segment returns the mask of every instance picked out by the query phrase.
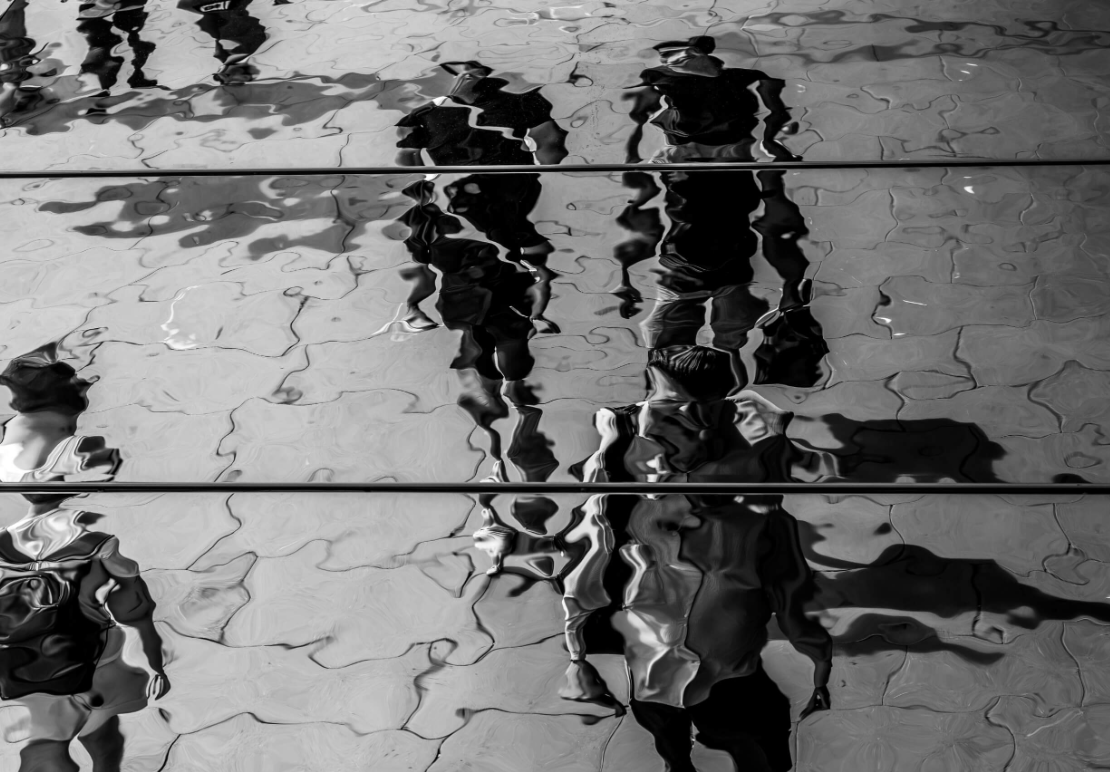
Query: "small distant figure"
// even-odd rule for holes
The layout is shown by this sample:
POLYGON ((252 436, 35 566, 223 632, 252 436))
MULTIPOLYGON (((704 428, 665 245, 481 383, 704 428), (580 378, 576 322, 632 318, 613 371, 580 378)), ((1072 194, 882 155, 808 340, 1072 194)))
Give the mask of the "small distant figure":
POLYGON ((638 148, 644 124, 649 121, 664 131, 668 145, 652 161, 662 163, 693 161, 754 161, 753 149, 759 141, 754 134, 761 124, 759 113, 765 110, 761 146, 775 161, 800 161, 776 139, 789 122, 789 112, 781 98, 784 82, 757 70, 725 67, 719 58, 711 56, 717 44, 712 36, 698 36, 685 41, 669 41, 654 46, 662 62, 659 66, 642 71, 639 89, 634 96, 632 115, 637 127, 628 144, 628 163, 640 162, 638 148))
POLYGON ((213 39, 215 47, 214 55, 221 64, 221 69, 213 76, 217 82, 226 85, 235 85, 250 82, 258 75, 258 69, 247 60, 258 50, 268 37, 265 26, 248 10, 252 0, 179 0, 178 8, 198 14, 197 27, 213 39))
MULTIPOLYGON (((124 746, 118 715, 139 710, 168 692, 161 639, 153 623, 154 603, 135 563, 121 554, 117 537, 89 529, 99 515, 60 507, 68 495, 28 494, 31 508, 26 517, 0 532, 0 701, 24 706, 30 713, 29 740, 20 752, 20 772, 78 772, 68 749, 76 737, 90 754, 96 772, 120 772, 124 746), (124 635, 119 625, 131 627, 138 634, 151 674, 123 660, 124 635)), ((120 464, 119 452, 106 447, 103 438, 76 435, 76 418, 87 406, 85 394, 90 384, 77 377, 72 367, 58 360, 54 345, 14 359, 0 375, 0 384, 11 390, 16 416, 6 423, 0 447, 0 480, 7 482, 82 482, 112 479, 120 464)))

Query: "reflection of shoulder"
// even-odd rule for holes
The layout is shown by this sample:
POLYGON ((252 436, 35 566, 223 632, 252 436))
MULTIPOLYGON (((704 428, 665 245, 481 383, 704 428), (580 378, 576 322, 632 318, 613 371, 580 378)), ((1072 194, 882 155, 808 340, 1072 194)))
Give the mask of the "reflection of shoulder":
POLYGON ((762 433, 783 434, 794 414, 777 406, 760 394, 752 390, 744 390, 728 399, 736 406, 737 412, 736 422, 741 426, 742 432, 746 428, 758 431, 762 426, 762 433))

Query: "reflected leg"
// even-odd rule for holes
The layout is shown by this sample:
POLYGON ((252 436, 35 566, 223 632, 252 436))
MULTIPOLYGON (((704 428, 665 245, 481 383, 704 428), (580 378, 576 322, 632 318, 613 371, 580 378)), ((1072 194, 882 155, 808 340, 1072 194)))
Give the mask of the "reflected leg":
POLYGON ((747 772, 786 772, 792 768, 790 753, 790 703, 761 667, 750 676, 728 679, 714 685, 707 699, 689 709, 694 725, 698 731, 697 740, 707 747, 729 752, 738 768, 747 772))
POLYGON ((69 755, 69 743, 64 741, 48 740, 31 740, 20 752, 20 761, 19 772, 79 772, 80 768, 69 755))
POLYGON ((136 88, 146 88, 158 86, 158 82, 145 76, 144 68, 149 57, 156 48, 154 43, 143 40, 140 34, 143 29, 149 14, 141 7, 119 12, 115 15, 115 26, 126 33, 128 42, 133 52, 133 65, 134 71, 127 81, 129 85, 136 88))
POLYGON ((740 352, 748 342, 749 334, 769 307, 765 300, 756 296, 751 293, 751 284, 728 286, 715 293, 712 300, 710 319, 710 327, 713 333, 712 346, 726 352, 731 356, 738 389, 746 388, 749 382, 749 368, 741 359, 740 352))
POLYGON ((697 772, 692 762, 691 715, 684 709, 655 702, 642 702, 633 698, 630 702, 630 708, 638 723, 650 732, 654 738, 656 750, 665 762, 667 772, 697 772))
MULTIPOLYGON (((114 32, 111 17, 81 19, 76 29, 87 38, 89 51, 79 70, 83 73, 91 73, 96 75, 101 89, 105 94, 116 84, 123 61, 122 56, 113 56, 112 51, 116 46, 123 42, 123 38, 114 32)), ((89 9, 92 5, 81 5, 81 11, 89 9)))
POLYGON ((620 283, 612 292, 622 299, 620 311, 622 317, 629 318, 639 311, 636 306, 643 298, 632 285, 629 272, 631 267, 655 256, 664 234, 659 208, 647 209, 643 207, 662 191, 650 174, 642 172, 627 172, 622 177, 623 185, 636 193, 616 220, 619 225, 631 232, 632 236, 614 247, 614 258, 620 267, 621 274, 620 283))
POLYGON ((113 715, 93 731, 78 737, 79 740, 88 752, 93 761, 93 772, 120 772, 124 751, 124 738, 120 728, 119 716, 113 715))
POLYGON ((436 275, 428 266, 417 263, 414 267, 401 269, 401 277, 411 282, 409 294, 405 301, 403 321, 416 331, 423 331, 432 329, 439 326, 420 308, 420 304, 436 291, 436 275))
POLYGON ((762 238, 762 247, 764 256, 784 281, 783 295, 780 307, 784 310, 804 305, 809 300, 805 295, 805 276, 810 264, 800 247, 800 240, 808 234, 803 216, 798 206, 787 197, 785 190, 785 171, 760 171, 758 175, 762 193, 764 214, 752 225, 762 238))
POLYGON ((207 33, 215 42, 214 56, 224 65, 214 78, 221 83, 242 83, 252 80, 256 71, 244 61, 259 49, 267 37, 266 30, 260 21, 243 8, 202 14, 197 23, 201 30, 207 33), (236 46, 229 48, 224 46, 224 40, 233 42, 236 46))

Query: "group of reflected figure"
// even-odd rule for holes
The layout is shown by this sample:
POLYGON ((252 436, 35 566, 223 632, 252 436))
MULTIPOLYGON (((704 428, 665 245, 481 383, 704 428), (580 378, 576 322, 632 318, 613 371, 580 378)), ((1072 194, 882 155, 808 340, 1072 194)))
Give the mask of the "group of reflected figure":
MULTIPOLYGON (((837 647, 856 652, 907 645, 884 640, 882 631, 903 625, 921 629, 914 612, 953 616, 973 607, 1013 614, 1014 623, 1031 628, 1044 619, 1110 618, 1107 605, 1056 599, 1024 585, 991 560, 946 559, 911 545, 892 547, 871 565, 835 561, 836 577, 815 577, 804 555, 819 536, 785 510, 782 496, 594 495, 548 532, 560 506, 546 496, 509 496, 508 517, 492 495, 478 499, 483 521, 473 540, 493 561, 488 573, 551 586, 563 599, 568 664, 560 696, 626 712, 650 732, 667 770, 693 771, 693 741, 727 752, 743 770, 788 770, 790 766, 790 703, 760 664, 772 617, 784 637, 813 662, 813 691, 801 717, 836 706, 829 688, 834 640, 808 610, 840 602, 892 611, 858 616, 837 647), (628 705, 619 702, 590 659, 603 653, 621 655, 628 666, 628 705)), ((894 479, 988 481, 1001 449, 973 425, 952 420, 861 422, 834 415, 824 419, 841 449, 817 451, 787 437, 791 414, 749 387, 763 383, 810 389, 824 378, 826 343, 809 307, 804 217, 787 195, 782 171, 737 169, 669 171, 661 164, 658 176, 633 170, 623 176, 632 196, 617 221, 630 235, 613 253, 623 275, 616 291, 627 319, 645 302, 628 275, 637 263, 658 259, 654 306, 640 325, 647 353, 645 400, 597 412, 597 451, 569 467, 579 479, 594 482, 769 482, 894 479), (752 289, 755 257, 763 258, 783 280, 776 304, 752 289), (652 203, 661 193, 666 219, 652 203), (708 324, 708 346, 698 342, 708 324)), ((161 641, 152 621, 154 605, 135 563, 122 556, 117 538, 93 529, 97 516, 62 505, 66 497, 32 494, 30 514, 0 534, 0 697, 30 710, 30 739, 21 750, 22 772, 77 769, 68 747, 75 737, 87 747, 97 770, 119 770, 124 746, 118 717, 168 692, 161 641), (120 625, 135 628, 147 659, 145 669, 124 661, 120 625)), ((560 332, 548 316, 554 247, 529 218, 541 195, 540 173, 487 171, 462 177, 444 187, 445 212, 432 179, 422 178, 404 190, 413 203, 401 218, 412 263, 403 270, 412 287, 397 322, 413 334, 443 326, 459 334, 460 404, 489 440, 490 480, 544 482, 561 465, 542 429, 542 409, 530 383, 532 337, 560 332), (495 424, 517 414, 507 449, 495 424), (437 293, 436 319, 420 304, 437 293)), ((776 139, 790 121, 778 81, 758 71, 724 67, 709 36, 656 45, 660 60, 633 91, 628 161, 638 161, 644 126, 650 121, 666 135, 658 162, 795 159, 776 139)), ((473 61, 441 64, 456 79, 451 91, 401 120, 400 161, 408 166, 557 164, 566 155, 565 136, 540 92, 512 93, 490 68, 473 61)), ((107 481, 117 472, 121 455, 99 438, 76 434, 89 385, 51 344, 12 360, 0 378, 14 398, 0 446, 0 478, 6 482, 107 481)), ((914 645, 960 649, 922 633, 914 645)), ((962 655, 979 662, 983 652, 967 649, 962 655)))
MULTIPOLYGON (((96 89, 93 96, 94 104, 86 114, 103 114, 107 110, 101 100, 110 95, 127 60, 122 43, 130 50, 131 71, 126 84, 133 89, 165 89, 145 72, 147 63, 157 44, 143 35, 149 13, 146 0, 93 0, 78 2, 76 30, 88 41, 88 52, 80 67, 80 73, 93 79, 96 89)), ((179 0, 177 7, 195 16, 197 27, 213 40, 215 57, 220 65, 213 77, 219 84, 231 85, 250 82, 259 72, 249 60, 267 40, 267 32, 261 21, 249 12, 252 0, 179 0)), ((0 112, 16 115, 31 110, 47 97, 42 88, 31 84, 35 68, 41 61, 36 41, 28 33, 26 18, 29 0, 11 0, 0 19, 0 112)), ((276 5, 288 4, 292 0, 273 0, 276 5)))

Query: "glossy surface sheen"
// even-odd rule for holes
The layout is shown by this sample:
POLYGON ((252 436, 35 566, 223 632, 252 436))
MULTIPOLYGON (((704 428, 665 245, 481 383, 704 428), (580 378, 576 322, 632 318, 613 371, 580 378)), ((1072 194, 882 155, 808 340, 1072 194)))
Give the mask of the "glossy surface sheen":
MULTIPOLYGON (((1110 6, 1101 2, 603 2, 556 6, 510 0, 455 2, 237 1, 200 13, 201 2, 68 3, 14 0, 0 19, 0 137, 3 169, 129 169, 134 179, 0 180, 0 421, 0 481, 797 481, 1109 483, 1110 169, 1088 167, 670 172, 411 173, 142 178, 143 169, 508 163, 745 160, 1104 158, 1110 6), (659 76, 655 44, 709 34, 735 85, 683 104, 691 82, 659 76), (669 96, 671 113, 633 88, 644 79, 669 96), (669 146, 683 132, 712 140, 669 146)), ((0 495, 0 694, 0 769, 51 769, 157 770, 594 771, 716 770, 761 769, 764 756, 802 771, 1083 770, 1110 765, 1110 554, 1103 496, 868 495, 773 497, 254 493, 93 495, 56 501, 0 495), (50 556, 79 560, 77 618, 41 578, 50 556), (56 640, 26 632, 57 605, 56 640), (11 656, 29 656, 40 668, 13 668, 11 656), (828 710, 819 690, 830 665, 828 710)))
MULTIPOLYGON (((119 480, 376 480, 461 482, 491 475, 490 439, 455 400, 482 393, 471 374, 452 368, 462 333, 441 326, 419 333, 401 320, 413 268, 401 218, 415 203, 403 190, 418 177, 371 177, 14 182, 0 184, 7 251, 3 300, 6 356, 58 339, 94 383, 79 431, 104 436, 126 456, 119 480)), ((794 172, 786 174, 783 199, 805 218, 808 233, 795 241, 813 288, 810 308, 829 350, 810 387, 757 385, 764 397, 799 416, 788 429, 798 441, 844 454, 859 446, 878 454, 850 474, 856 480, 1051 482, 1066 474, 1101 483, 1110 480, 1102 431, 1107 362, 1106 171, 1071 167, 1041 170, 794 172)), ((551 443, 552 479, 573 479, 568 469, 594 451, 596 409, 642 400, 645 386, 645 331, 660 293, 660 258, 648 258, 629 269, 639 302, 611 293, 621 282, 617 260, 637 234, 618 223, 632 192, 617 175, 545 174, 532 221, 554 248, 547 265, 557 274, 547 315, 561 329, 522 340, 535 366, 518 365, 535 397, 523 435, 551 443)), ((750 300, 736 299, 748 326, 780 301, 783 281, 766 259, 756 256, 750 300)), ((712 189, 741 194, 753 184, 748 172, 705 172, 712 189)), ((508 444, 523 414, 505 403, 491 429, 508 444)), ((705 240, 734 237, 734 221, 709 220, 696 226, 705 240)), ((742 348, 750 364, 767 333, 755 328, 742 348)), ((435 180, 435 206, 448 207, 443 193, 461 174, 435 180)), ((662 193, 639 209, 667 220, 662 193)), ((422 304, 433 321, 445 321, 435 296, 422 304)), ((705 319, 704 302, 688 305, 705 319)), ((483 238, 469 228, 457 236, 483 238)))
MULTIPOLYGON (((652 44, 706 33, 718 37, 718 54, 731 66, 754 67, 786 82, 784 96, 799 126, 786 145, 809 160, 947 157, 1106 157, 1104 117, 1110 13, 1102 2, 1005 0, 929 2, 754 2, 703 0, 684 2, 595 2, 558 6, 521 0, 458 2, 391 0, 363 3, 316 0, 282 4, 254 0, 221 26, 200 24, 203 15, 152 0, 120 29, 76 28, 76 6, 31 1, 22 16, 5 15, 3 37, 13 41, 12 60, 34 50, 33 61, 9 70, 8 80, 22 79, 24 95, 10 96, 3 134, 6 168, 165 168, 211 166, 356 166, 394 163, 395 126, 405 113, 450 89, 451 79, 436 62, 477 59, 493 67, 518 93, 540 85, 557 121, 571 133, 570 162, 622 162, 630 127, 627 87, 653 62, 652 44), (118 50, 119 65, 89 48, 125 38, 137 29, 137 49, 147 57, 137 88, 127 85, 135 66, 132 45, 118 50), (235 52, 251 54, 236 66, 235 52), (38 150, 50 142, 49 158, 38 150)), ((659 148, 663 139, 652 131, 647 143, 659 148)))

